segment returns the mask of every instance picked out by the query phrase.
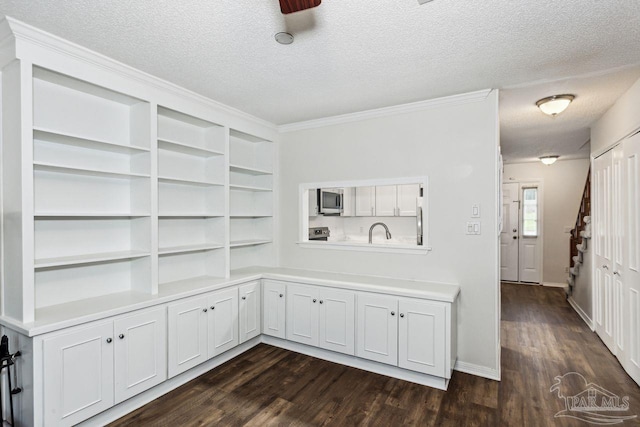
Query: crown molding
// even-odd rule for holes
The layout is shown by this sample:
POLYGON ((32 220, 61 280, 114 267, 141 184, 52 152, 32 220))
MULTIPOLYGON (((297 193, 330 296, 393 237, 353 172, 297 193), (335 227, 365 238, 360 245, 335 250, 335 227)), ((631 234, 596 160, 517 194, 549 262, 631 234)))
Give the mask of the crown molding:
POLYGON ((235 108, 181 87, 175 84, 134 68, 104 55, 34 27, 6 15, 3 22, 0 21, 0 41, 5 41, 1 39, 11 34, 18 41, 44 48, 77 59, 121 76, 170 93, 175 96, 181 97, 239 118, 251 121, 273 131, 277 130, 276 125, 272 123, 235 108))
POLYGON ((463 104, 482 101, 486 99, 493 90, 493 88, 477 91, 410 103, 346 114, 282 125, 276 127, 280 133, 284 133, 315 128, 364 120, 424 110, 439 107, 463 104))

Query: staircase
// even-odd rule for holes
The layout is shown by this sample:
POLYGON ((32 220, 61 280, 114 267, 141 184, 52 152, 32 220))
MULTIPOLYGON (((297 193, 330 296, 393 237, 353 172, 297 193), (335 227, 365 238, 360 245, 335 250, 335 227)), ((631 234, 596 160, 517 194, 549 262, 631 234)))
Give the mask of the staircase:
POLYGON ((570 263, 569 276, 567 280, 568 285, 567 294, 571 295, 576 282, 576 278, 579 274, 582 265, 584 253, 587 249, 587 242, 591 237, 591 199, 590 170, 587 177, 578 214, 574 227, 571 231, 570 240, 570 263))

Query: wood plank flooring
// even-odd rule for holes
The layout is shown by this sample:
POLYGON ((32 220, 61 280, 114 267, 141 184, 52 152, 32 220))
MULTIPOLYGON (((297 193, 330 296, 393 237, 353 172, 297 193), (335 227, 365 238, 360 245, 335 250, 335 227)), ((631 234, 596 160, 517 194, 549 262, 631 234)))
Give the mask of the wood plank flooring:
MULTIPOLYGON (((360 425, 383 426, 589 426, 585 421, 553 417, 565 405, 550 389, 555 377, 572 371, 581 373, 587 380, 621 396, 630 396, 630 414, 640 414, 640 389, 626 374, 596 335, 590 331, 565 300, 563 290, 538 286, 502 284, 502 381, 498 382, 455 371, 449 389, 445 392, 320 360, 263 344, 114 422, 111 426, 328 426, 360 425)), ((637 417, 621 425, 640 425, 637 417)))

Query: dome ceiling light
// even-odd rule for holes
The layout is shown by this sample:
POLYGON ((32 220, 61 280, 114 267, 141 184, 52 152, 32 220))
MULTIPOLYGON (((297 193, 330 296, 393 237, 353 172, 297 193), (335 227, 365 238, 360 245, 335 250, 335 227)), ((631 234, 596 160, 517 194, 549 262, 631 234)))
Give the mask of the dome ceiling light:
POLYGON ((554 163, 558 160, 559 156, 555 155, 551 155, 553 156, 544 156, 539 158, 540 161, 544 164, 548 166, 548 165, 552 165, 554 163))
POLYGON ((563 112, 575 98, 575 96, 570 94, 565 94, 561 95, 555 95, 547 97, 541 99, 536 102, 536 106, 544 113, 553 117, 563 112))

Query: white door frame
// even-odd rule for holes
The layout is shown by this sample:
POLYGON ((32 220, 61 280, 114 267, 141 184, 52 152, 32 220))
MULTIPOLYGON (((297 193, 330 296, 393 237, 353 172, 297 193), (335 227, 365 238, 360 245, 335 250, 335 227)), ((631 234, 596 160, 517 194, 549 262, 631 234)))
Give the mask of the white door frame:
POLYGON ((536 285, 543 285, 543 271, 544 263, 543 259, 544 235, 544 190, 543 179, 519 179, 515 178, 513 179, 503 180, 502 184, 511 183, 515 183, 519 185, 518 193, 520 202, 518 212, 519 219, 518 246, 518 257, 519 261, 518 270, 518 283, 536 285), (520 276, 520 258, 521 252, 523 224, 522 193, 523 188, 529 188, 535 186, 538 190, 538 235, 537 254, 538 266, 540 273, 539 283, 529 282, 522 282, 520 276))

